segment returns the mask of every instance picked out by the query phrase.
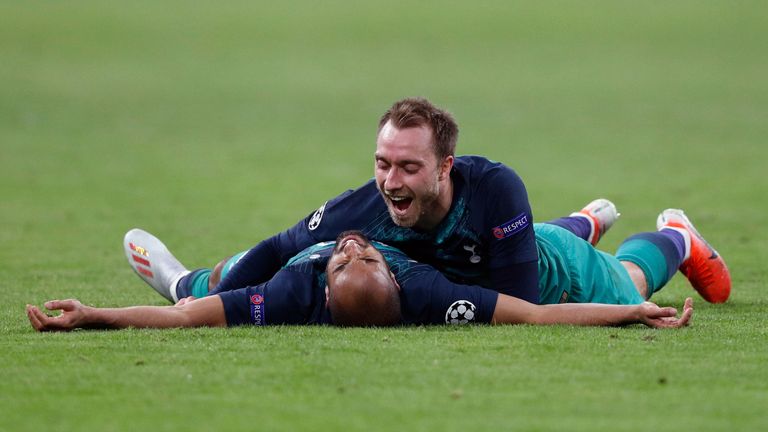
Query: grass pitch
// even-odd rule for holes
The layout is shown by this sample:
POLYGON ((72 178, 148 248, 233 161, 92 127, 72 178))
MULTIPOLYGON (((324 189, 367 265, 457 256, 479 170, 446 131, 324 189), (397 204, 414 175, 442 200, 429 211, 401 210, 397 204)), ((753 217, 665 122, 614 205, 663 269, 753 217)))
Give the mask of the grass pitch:
MULTIPOLYGON (((398 430, 760 430, 768 427, 768 347, 765 292, 768 182, 765 177, 768 106, 768 10, 763 2, 562 2, 524 3, 398 2, 379 5, 333 1, 315 4, 139 2, 129 4, 4 2, 0 7, 0 276, 4 301, 0 307, 0 430, 398 430), (205 266, 293 224, 331 197, 370 178, 376 119, 392 101, 408 95, 425 95, 455 113, 462 129, 458 152, 482 154, 513 166, 525 180, 538 221, 572 211, 597 196, 612 198, 624 214, 600 247, 611 251, 629 234, 652 229, 657 213, 667 207, 683 207, 731 265, 735 291, 727 304, 715 306, 697 300, 693 326, 676 332, 640 328, 507 327, 352 329, 289 327, 35 334, 25 320, 23 305, 69 296, 100 307, 163 303, 125 265, 120 245, 123 233, 135 225, 157 233, 188 266, 205 266)), ((679 276, 654 299, 678 307, 691 291, 679 276)))

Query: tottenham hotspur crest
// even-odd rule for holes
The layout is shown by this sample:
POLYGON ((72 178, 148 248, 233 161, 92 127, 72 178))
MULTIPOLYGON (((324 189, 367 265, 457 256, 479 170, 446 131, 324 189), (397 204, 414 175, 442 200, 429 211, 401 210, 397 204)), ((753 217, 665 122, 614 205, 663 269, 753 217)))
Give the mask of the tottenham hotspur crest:
POLYGON ((474 321, 476 308, 474 304, 467 300, 458 300, 449 307, 446 313, 445 320, 447 324, 452 324, 456 325, 461 324, 467 324, 474 321))
POLYGON ((480 255, 476 253, 475 249, 476 249, 478 245, 476 244, 472 244, 474 245, 465 245, 464 244, 463 249, 471 253, 469 260, 472 264, 478 264, 483 259, 480 255))

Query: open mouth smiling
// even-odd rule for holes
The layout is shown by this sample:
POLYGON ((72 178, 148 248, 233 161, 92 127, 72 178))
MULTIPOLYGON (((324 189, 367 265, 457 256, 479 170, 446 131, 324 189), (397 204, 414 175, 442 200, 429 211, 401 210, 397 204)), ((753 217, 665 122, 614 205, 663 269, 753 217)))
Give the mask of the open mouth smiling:
POLYGON ((410 207, 413 201, 413 199, 409 197, 403 197, 387 196, 393 207, 400 213, 405 213, 410 207))

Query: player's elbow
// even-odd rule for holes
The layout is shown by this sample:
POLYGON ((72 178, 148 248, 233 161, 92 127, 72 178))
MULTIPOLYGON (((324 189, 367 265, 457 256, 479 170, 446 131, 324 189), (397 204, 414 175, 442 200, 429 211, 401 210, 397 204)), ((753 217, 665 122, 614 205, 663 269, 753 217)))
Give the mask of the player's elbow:
POLYGON ((505 295, 500 295, 493 315, 493 324, 542 324, 544 320, 542 306, 533 304, 521 299, 505 295))
POLYGON ((219 296, 210 296, 187 303, 181 306, 173 307, 175 315, 174 319, 175 327, 222 327, 227 325, 223 304, 219 296))

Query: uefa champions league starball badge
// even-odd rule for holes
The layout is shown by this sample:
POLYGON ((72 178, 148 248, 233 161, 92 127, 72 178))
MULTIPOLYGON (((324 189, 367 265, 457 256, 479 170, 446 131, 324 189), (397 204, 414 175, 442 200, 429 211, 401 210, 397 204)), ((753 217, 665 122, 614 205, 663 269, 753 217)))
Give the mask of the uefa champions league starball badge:
POLYGON ((458 300, 451 305, 446 312, 445 321, 448 324, 458 325, 467 324, 475 320, 475 316, 476 308, 474 304, 466 300, 458 300))

